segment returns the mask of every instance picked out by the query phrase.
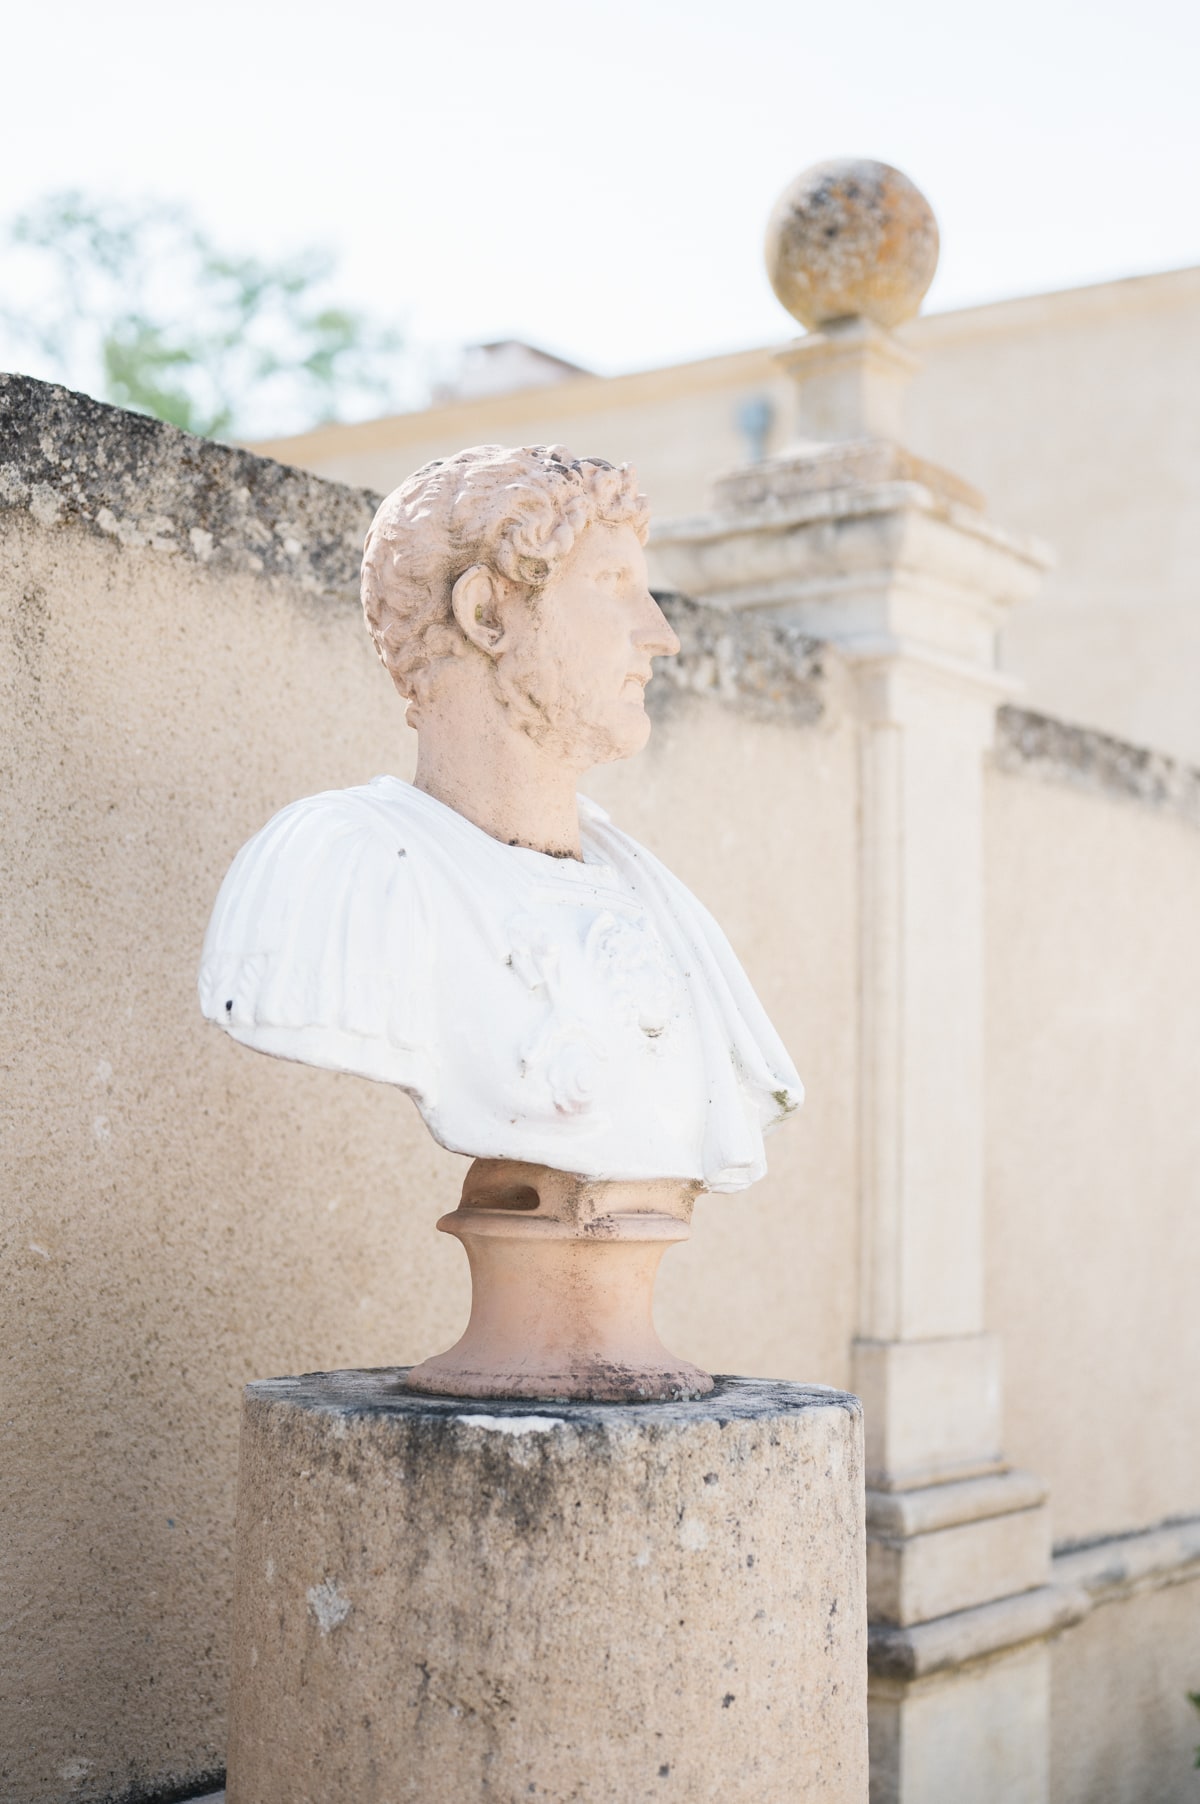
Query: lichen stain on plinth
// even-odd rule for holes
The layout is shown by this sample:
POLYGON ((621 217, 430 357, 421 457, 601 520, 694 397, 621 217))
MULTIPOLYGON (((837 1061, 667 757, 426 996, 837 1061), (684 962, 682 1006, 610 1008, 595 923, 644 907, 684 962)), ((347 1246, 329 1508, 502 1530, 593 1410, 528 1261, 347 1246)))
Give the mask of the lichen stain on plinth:
POLYGON ((391 1371, 318 1374, 251 1385, 245 1394, 239 1487, 229 1753, 229 1804, 518 1804, 518 1800, 619 1804, 655 1799, 732 1804, 864 1804, 867 1795, 865 1554, 861 1406, 838 1391, 721 1376, 709 1396, 682 1403, 476 1403, 416 1395, 391 1371))
POLYGON ((653 1289, 661 1257, 670 1246, 687 1238, 698 1182, 605 1183, 517 1161, 479 1160, 469 1169, 458 1209, 440 1219, 437 1227, 461 1240, 471 1266, 472 1302, 468 1328, 455 1346, 409 1370, 405 1383, 412 1391, 463 1397, 598 1401, 684 1400, 708 1394, 714 1382, 709 1374, 667 1352, 653 1324, 653 1289))

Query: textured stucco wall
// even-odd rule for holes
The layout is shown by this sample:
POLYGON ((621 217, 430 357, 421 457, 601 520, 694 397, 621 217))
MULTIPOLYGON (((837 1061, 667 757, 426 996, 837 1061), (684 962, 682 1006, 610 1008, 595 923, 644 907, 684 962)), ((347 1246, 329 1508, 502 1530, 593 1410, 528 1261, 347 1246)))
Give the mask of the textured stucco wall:
MULTIPOLYGON (((277 807, 299 795, 411 767, 412 740, 362 627, 352 589, 368 498, 51 390, 0 386, 26 438, 0 475, 4 581, 0 726, 7 813, 0 898, 8 948, 0 977, 10 1109, 4 1124, 4 1282, 12 1324, 4 1349, 1 1585, 12 1606, 0 1699, 0 1800, 14 1804, 143 1797, 222 1766, 239 1387, 252 1376, 409 1361, 450 1343, 466 1318, 465 1260, 433 1223, 455 1201, 464 1163, 432 1146, 407 1098, 378 1085, 255 1057, 204 1026, 194 979, 208 908, 234 850, 277 807)), ((811 1085, 809 1110, 772 1142, 773 1174, 752 1196, 703 1203, 691 1244, 667 1258, 660 1319, 671 1344, 722 1369, 843 1383, 854 1267, 852 759, 846 731, 803 683, 774 721, 745 719, 717 700, 672 692, 646 758, 602 777, 594 790, 719 912, 811 1085)))
POLYGON ((1133 800, 1097 783, 1098 749, 1078 735, 1074 757, 993 771, 987 790, 987 1313, 1004 1342, 1007 1454, 1050 1480, 1055 1540, 1059 1543, 1127 1531, 1200 1510, 1200 1439, 1194 1431, 1200 1339, 1195 1280, 1200 1264, 1200 1072, 1198 1064, 1200 825, 1190 814, 1191 785, 1179 785, 1177 805, 1133 800))

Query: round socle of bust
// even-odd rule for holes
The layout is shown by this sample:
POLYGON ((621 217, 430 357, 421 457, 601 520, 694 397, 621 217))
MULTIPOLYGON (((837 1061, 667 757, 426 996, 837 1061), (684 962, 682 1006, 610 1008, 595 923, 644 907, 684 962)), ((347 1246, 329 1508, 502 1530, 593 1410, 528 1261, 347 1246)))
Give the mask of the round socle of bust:
POLYGON ((766 237, 766 264, 774 292, 790 314, 810 330, 844 318, 863 317, 888 330, 915 316, 936 270, 940 245, 936 218, 921 191, 900 171, 878 160, 845 158, 823 161, 801 172, 781 193, 771 214, 766 237))

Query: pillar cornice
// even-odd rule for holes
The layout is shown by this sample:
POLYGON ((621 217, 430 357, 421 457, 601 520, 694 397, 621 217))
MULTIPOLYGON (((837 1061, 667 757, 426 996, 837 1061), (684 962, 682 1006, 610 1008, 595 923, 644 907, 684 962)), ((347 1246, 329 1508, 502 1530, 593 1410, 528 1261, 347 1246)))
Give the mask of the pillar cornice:
POLYGON ((899 659, 921 658, 995 674, 996 702, 1012 698, 997 670, 996 637, 1010 608, 1032 597, 1049 558, 1039 544, 1000 531, 975 510, 939 496, 920 482, 886 482, 791 497, 784 503, 757 502, 694 520, 669 522, 651 539, 650 555, 655 583, 730 612, 769 610, 806 634, 837 644, 851 656, 870 645, 872 658, 890 648, 899 659))

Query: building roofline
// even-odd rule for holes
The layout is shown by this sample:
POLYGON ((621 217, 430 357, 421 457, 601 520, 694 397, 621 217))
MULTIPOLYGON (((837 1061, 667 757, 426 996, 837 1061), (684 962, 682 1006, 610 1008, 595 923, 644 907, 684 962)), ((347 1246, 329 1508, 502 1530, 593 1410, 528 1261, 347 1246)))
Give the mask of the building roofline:
MULTIPOLYGON (((591 414, 617 409, 631 402, 651 404, 685 393, 778 380, 780 372, 772 354, 784 340, 783 333, 774 344, 610 376, 583 374, 556 383, 449 401, 431 407, 353 423, 328 423, 299 434, 250 442, 245 448, 261 456, 307 465, 333 456, 396 449, 410 443, 446 438, 465 443, 488 442, 501 416, 509 433, 526 421, 542 422, 548 414, 591 414)), ((1033 330, 1065 320, 1126 315, 1200 298, 1200 265, 1132 276, 920 316, 901 329, 899 336, 917 348, 1004 332, 1033 330)))
POLYGON ((1200 266, 1189 266, 1178 269, 1127 276, 1073 287, 1020 296, 924 315, 901 328, 899 336, 916 344, 944 342, 957 337, 983 336, 992 331, 1035 329, 1045 324, 1059 324, 1064 317, 1091 318, 1125 315, 1200 299, 1200 266))
POLYGON ((651 402, 682 392, 726 386, 739 380, 765 380, 776 374, 769 346, 608 377, 588 375, 488 396, 459 399, 428 408, 355 423, 330 423, 295 436, 251 442, 244 448, 282 461, 351 452, 360 453, 444 435, 453 427, 463 442, 486 442, 499 413, 511 425, 544 418, 547 412, 591 413, 619 407, 628 399, 651 402))

